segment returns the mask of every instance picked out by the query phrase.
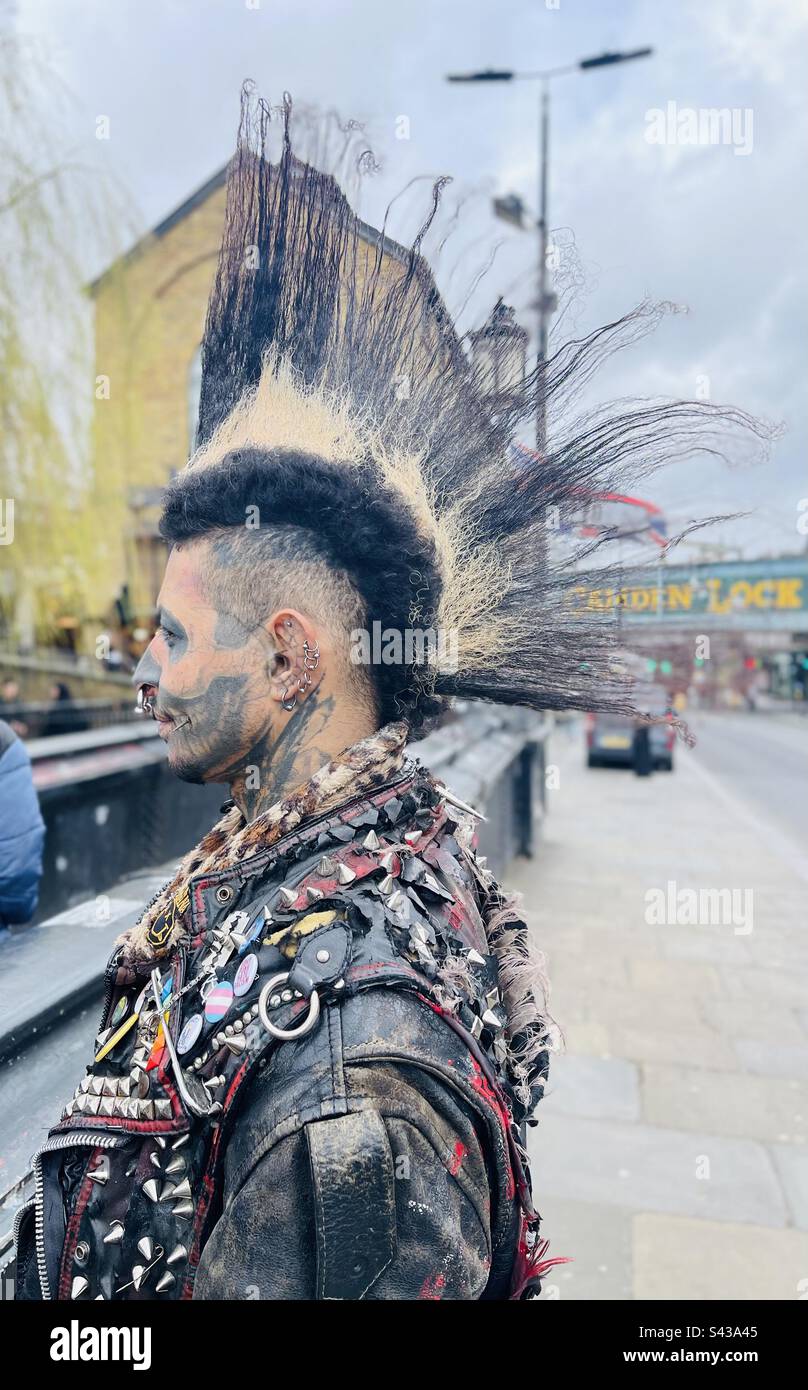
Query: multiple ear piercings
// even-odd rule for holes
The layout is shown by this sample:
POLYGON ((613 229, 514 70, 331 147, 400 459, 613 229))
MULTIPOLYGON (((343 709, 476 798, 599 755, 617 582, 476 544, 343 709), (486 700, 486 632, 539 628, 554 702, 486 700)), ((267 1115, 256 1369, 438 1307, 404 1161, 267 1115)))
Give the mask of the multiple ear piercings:
MULTIPOLYGON (((304 670, 297 683, 297 689, 290 697, 284 698, 281 702, 281 707, 288 712, 294 710, 297 704, 297 692, 305 692, 307 688, 311 686, 312 682, 310 673, 317 669, 320 657, 319 644, 315 643, 314 647, 310 647, 307 638, 303 644, 304 655, 303 660, 304 670)), ((291 622, 286 624, 291 627, 291 622)))

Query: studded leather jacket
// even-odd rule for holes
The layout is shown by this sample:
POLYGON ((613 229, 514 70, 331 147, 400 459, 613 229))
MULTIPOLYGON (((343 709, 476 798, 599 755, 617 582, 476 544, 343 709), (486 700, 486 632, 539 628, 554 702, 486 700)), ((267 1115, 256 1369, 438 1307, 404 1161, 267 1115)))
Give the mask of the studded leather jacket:
POLYGON ((530 1103, 518 1102, 508 1064, 507 1022, 485 918, 499 891, 471 849, 470 820, 425 769, 409 761, 387 784, 299 827, 236 868, 193 880, 191 942, 140 976, 110 957, 97 1055, 34 1160, 36 1194, 16 1218, 18 1299, 513 1299, 537 1295, 545 1266, 520 1127, 544 1088, 546 1051, 531 1078, 530 1103))

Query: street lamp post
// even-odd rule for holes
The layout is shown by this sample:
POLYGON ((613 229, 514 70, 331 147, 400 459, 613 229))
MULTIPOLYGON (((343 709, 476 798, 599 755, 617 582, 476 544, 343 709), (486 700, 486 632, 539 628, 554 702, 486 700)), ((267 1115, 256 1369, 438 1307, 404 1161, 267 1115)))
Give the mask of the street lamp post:
POLYGON ((564 66, 535 72, 521 72, 489 69, 468 74, 448 74, 447 81, 455 83, 499 82, 521 80, 539 81, 541 85, 539 132, 539 215, 537 224, 538 236, 538 297, 537 302, 538 324, 536 412, 536 441, 538 453, 545 455, 547 439, 546 376, 549 319, 556 306, 556 299, 548 284, 547 249, 548 225, 548 183, 550 115, 549 84, 553 77, 622 63, 650 55, 654 51, 648 47, 627 52, 608 52, 564 66))

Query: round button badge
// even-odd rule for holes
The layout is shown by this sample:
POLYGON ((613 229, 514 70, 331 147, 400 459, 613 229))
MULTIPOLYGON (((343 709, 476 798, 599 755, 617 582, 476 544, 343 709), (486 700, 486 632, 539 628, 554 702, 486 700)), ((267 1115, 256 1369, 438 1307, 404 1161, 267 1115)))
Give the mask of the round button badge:
POLYGON ((197 1013, 188 1018, 182 1028, 177 1043, 177 1052, 182 1055, 191 1049, 201 1033, 203 1022, 203 1016, 197 1013))
POLYGON ((217 1022, 223 1018, 230 1008, 234 994, 232 985, 228 982, 221 982, 212 989, 205 1000, 204 1017, 209 1022, 217 1022))
POLYGON ((234 977, 233 988, 235 996, 239 997, 247 993, 252 985, 258 972, 258 958, 253 952, 243 958, 234 977))

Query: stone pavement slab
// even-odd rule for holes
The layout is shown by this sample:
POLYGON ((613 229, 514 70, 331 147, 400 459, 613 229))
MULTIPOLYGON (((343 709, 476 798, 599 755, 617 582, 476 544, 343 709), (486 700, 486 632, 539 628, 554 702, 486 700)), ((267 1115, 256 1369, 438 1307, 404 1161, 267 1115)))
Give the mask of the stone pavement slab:
POLYGON ((547 1257, 562 1256, 572 1257, 569 1262, 551 1269, 543 1285, 541 1298, 547 1302, 562 1299, 585 1300, 627 1300, 632 1297, 633 1277, 633 1212, 615 1207, 605 1210, 600 1206, 581 1201, 569 1201, 549 1194, 540 1204, 542 1227, 550 1241, 547 1257), (584 1259, 574 1257, 581 1251, 587 1252, 584 1259))
POLYGON ((808 1290, 808 1235, 792 1230, 775 1231, 765 1227, 646 1214, 635 1217, 633 1229, 633 1258, 635 1298, 658 1300, 715 1300, 719 1288, 723 1299, 745 1301, 804 1299, 808 1290))
POLYGON ((554 1058, 552 1073, 542 1106, 546 1113, 574 1114, 592 1118, 636 1120, 640 1118, 640 1097, 638 1069, 624 1060, 572 1055, 568 1053, 554 1058))
POLYGON ((781 1142, 804 1143, 808 1140, 808 1083, 769 1075, 764 1077, 714 1072, 706 1069, 648 1064, 642 1068, 642 1117, 650 1123, 667 1127, 781 1142))
POLYGON ((777 1144, 770 1146, 770 1152, 781 1180, 794 1225, 804 1230, 808 1230, 808 1149, 777 1144))
MULTIPOLYGON (((764 1146, 756 1141, 719 1137, 711 1133, 689 1133, 645 1125, 550 1114, 528 1133, 535 1172, 535 1194, 539 1208, 547 1195, 633 1209, 784 1227, 790 1214, 772 1158, 764 1146)), ((552 1239, 554 1233, 547 1228, 545 1234, 552 1239)))

